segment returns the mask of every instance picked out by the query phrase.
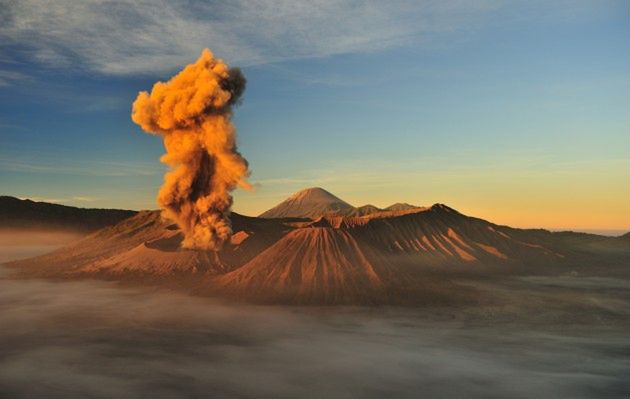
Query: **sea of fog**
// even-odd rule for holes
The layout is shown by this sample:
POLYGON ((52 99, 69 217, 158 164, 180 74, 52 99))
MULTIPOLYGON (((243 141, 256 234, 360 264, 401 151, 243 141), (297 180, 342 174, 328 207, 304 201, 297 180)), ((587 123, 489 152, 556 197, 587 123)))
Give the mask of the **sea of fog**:
POLYGON ((517 296, 524 301, 511 301, 509 306, 450 308, 326 308, 272 307, 237 305, 154 288, 130 288, 107 282, 91 281, 56 282, 40 280, 13 280, 4 271, 0 281, 0 398, 384 398, 411 398, 428 397, 451 398, 567 398, 630 397, 630 286, 625 282, 606 278, 538 277, 516 280, 502 292, 517 296), (549 294, 561 291, 567 301, 558 306, 559 297, 549 294), (573 318, 572 313, 590 312, 590 316, 573 318))

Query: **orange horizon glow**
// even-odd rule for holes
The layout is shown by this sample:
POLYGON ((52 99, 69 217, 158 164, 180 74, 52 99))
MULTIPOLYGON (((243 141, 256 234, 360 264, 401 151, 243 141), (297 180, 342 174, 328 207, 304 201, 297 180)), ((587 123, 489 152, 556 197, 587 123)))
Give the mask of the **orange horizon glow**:
MULTIPOLYGON (((542 228, 550 230, 609 231, 630 231, 630 201, 623 201, 630 197, 630 189, 618 184, 616 191, 619 193, 612 195, 587 195, 588 188, 550 195, 538 194, 527 197, 515 190, 502 192, 500 187, 480 189, 473 193, 456 186, 440 195, 423 196, 421 192, 423 188, 404 187, 399 190, 378 190, 355 193, 349 189, 336 184, 324 188, 355 207, 370 204, 383 208, 397 202, 405 202, 420 206, 428 206, 438 203, 442 203, 466 215, 483 219, 496 224, 519 228, 542 228)), ((261 190, 253 193, 237 192, 234 210, 245 215, 256 216, 284 200, 291 194, 287 191, 278 196, 261 190)))

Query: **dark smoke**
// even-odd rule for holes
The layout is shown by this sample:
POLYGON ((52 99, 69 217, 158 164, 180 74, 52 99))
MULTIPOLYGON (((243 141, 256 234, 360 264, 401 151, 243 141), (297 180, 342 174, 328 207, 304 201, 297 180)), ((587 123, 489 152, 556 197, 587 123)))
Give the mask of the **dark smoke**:
POLYGON ((228 91, 232 94, 228 103, 231 106, 240 105, 242 102, 242 96, 245 90, 247 81, 245 77, 240 68, 236 67, 230 68, 228 78, 221 82, 221 86, 223 89, 228 91))

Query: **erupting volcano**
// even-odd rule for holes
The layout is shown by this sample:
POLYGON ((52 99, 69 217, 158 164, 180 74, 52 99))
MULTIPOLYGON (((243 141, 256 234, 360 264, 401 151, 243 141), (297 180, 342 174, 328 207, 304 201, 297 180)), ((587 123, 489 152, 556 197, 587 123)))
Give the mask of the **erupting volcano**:
POLYGON ((164 217, 177 223, 184 235, 181 247, 193 249, 219 250, 232 233, 229 217, 232 200, 231 192, 237 187, 250 188, 246 178, 249 174, 247 160, 237 151, 235 126, 231 123, 232 109, 238 103, 245 89, 246 80, 239 68, 230 68, 221 60, 214 57, 210 50, 205 49, 197 61, 189 65, 167 82, 156 82, 151 92, 140 92, 133 105, 132 120, 143 128, 146 132, 163 136, 166 153, 160 160, 173 169, 167 173, 157 199, 164 217))

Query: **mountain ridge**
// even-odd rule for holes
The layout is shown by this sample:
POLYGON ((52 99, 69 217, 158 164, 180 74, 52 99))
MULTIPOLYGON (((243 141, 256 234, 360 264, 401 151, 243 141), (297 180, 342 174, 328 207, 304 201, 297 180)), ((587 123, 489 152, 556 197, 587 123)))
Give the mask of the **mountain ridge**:
POLYGON ((256 218, 232 214, 234 235, 220 252, 186 250, 179 247, 182 237, 178 227, 161 218, 159 211, 144 211, 115 225, 94 232, 78 242, 43 256, 9 263, 9 267, 19 276, 72 279, 77 278, 98 278, 145 284, 167 285, 189 290, 195 294, 226 297, 259 303, 314 304, 398 304, 434 300, 439 293, 441 300, 448 300, 448 290, 459 289, 448 275, 463 273, 479 273, 491 270, 490 275, 531 271, 545 272, 586 269, 592 263, 605 264, 602 254, 613 254, 626 262, 630 257, 630 245, 615 238, 515 229, 464 215, 442 203, 426 209, 403 211, 390 215, 379 214, 353 217, 331 216, 310 220, 256 218))
POLYGON ((0 196, 0 229, 61 230, 68 231, 91 232, 107 226, 116 224, 127 218, 134 216, 138 212, 130 210, 98 208, 83 208, 19 198, 8 196, 0 196))
POLYGON ((384 208, 379 208, 371 204, 368 204, 356 207, 343 200, 326 190, 320 187, 311 187, 299 191, 293 194, 289 198, 257 216, 263 218, 271 218, 294 217, 311 218, 313 219, 324 216, 364 216, 384 212, 389 212, 404 211, 424 208, 404 203, 396 203, 384 208))
POLYGON ((437 300, 450 301, 453 292, 467 292, 450 277, 465 273, 482 274, 486 277, 519 273, 589 273, 596 268, 622 272, 630 260, 630 242, 624 237, 609 237, 578 233, 552 232, 542 229, 517 229, 465 215, 439 202, 429 207, 375 213, 359 216, 326 215, 315 218, 260 218, 231 213, 233 238, 218 252, 181 249, 182 234, 177 226, 163 219, 159 211, 143 211, 112 226, 105 227, 68 246, 38 257, 7 263, 17 276, 71 279, 82 278, 98 278, 138 284, 157 284, 190 291, 195 294, 225 297, 258 303, 313 304, 409 304, 437 300))

